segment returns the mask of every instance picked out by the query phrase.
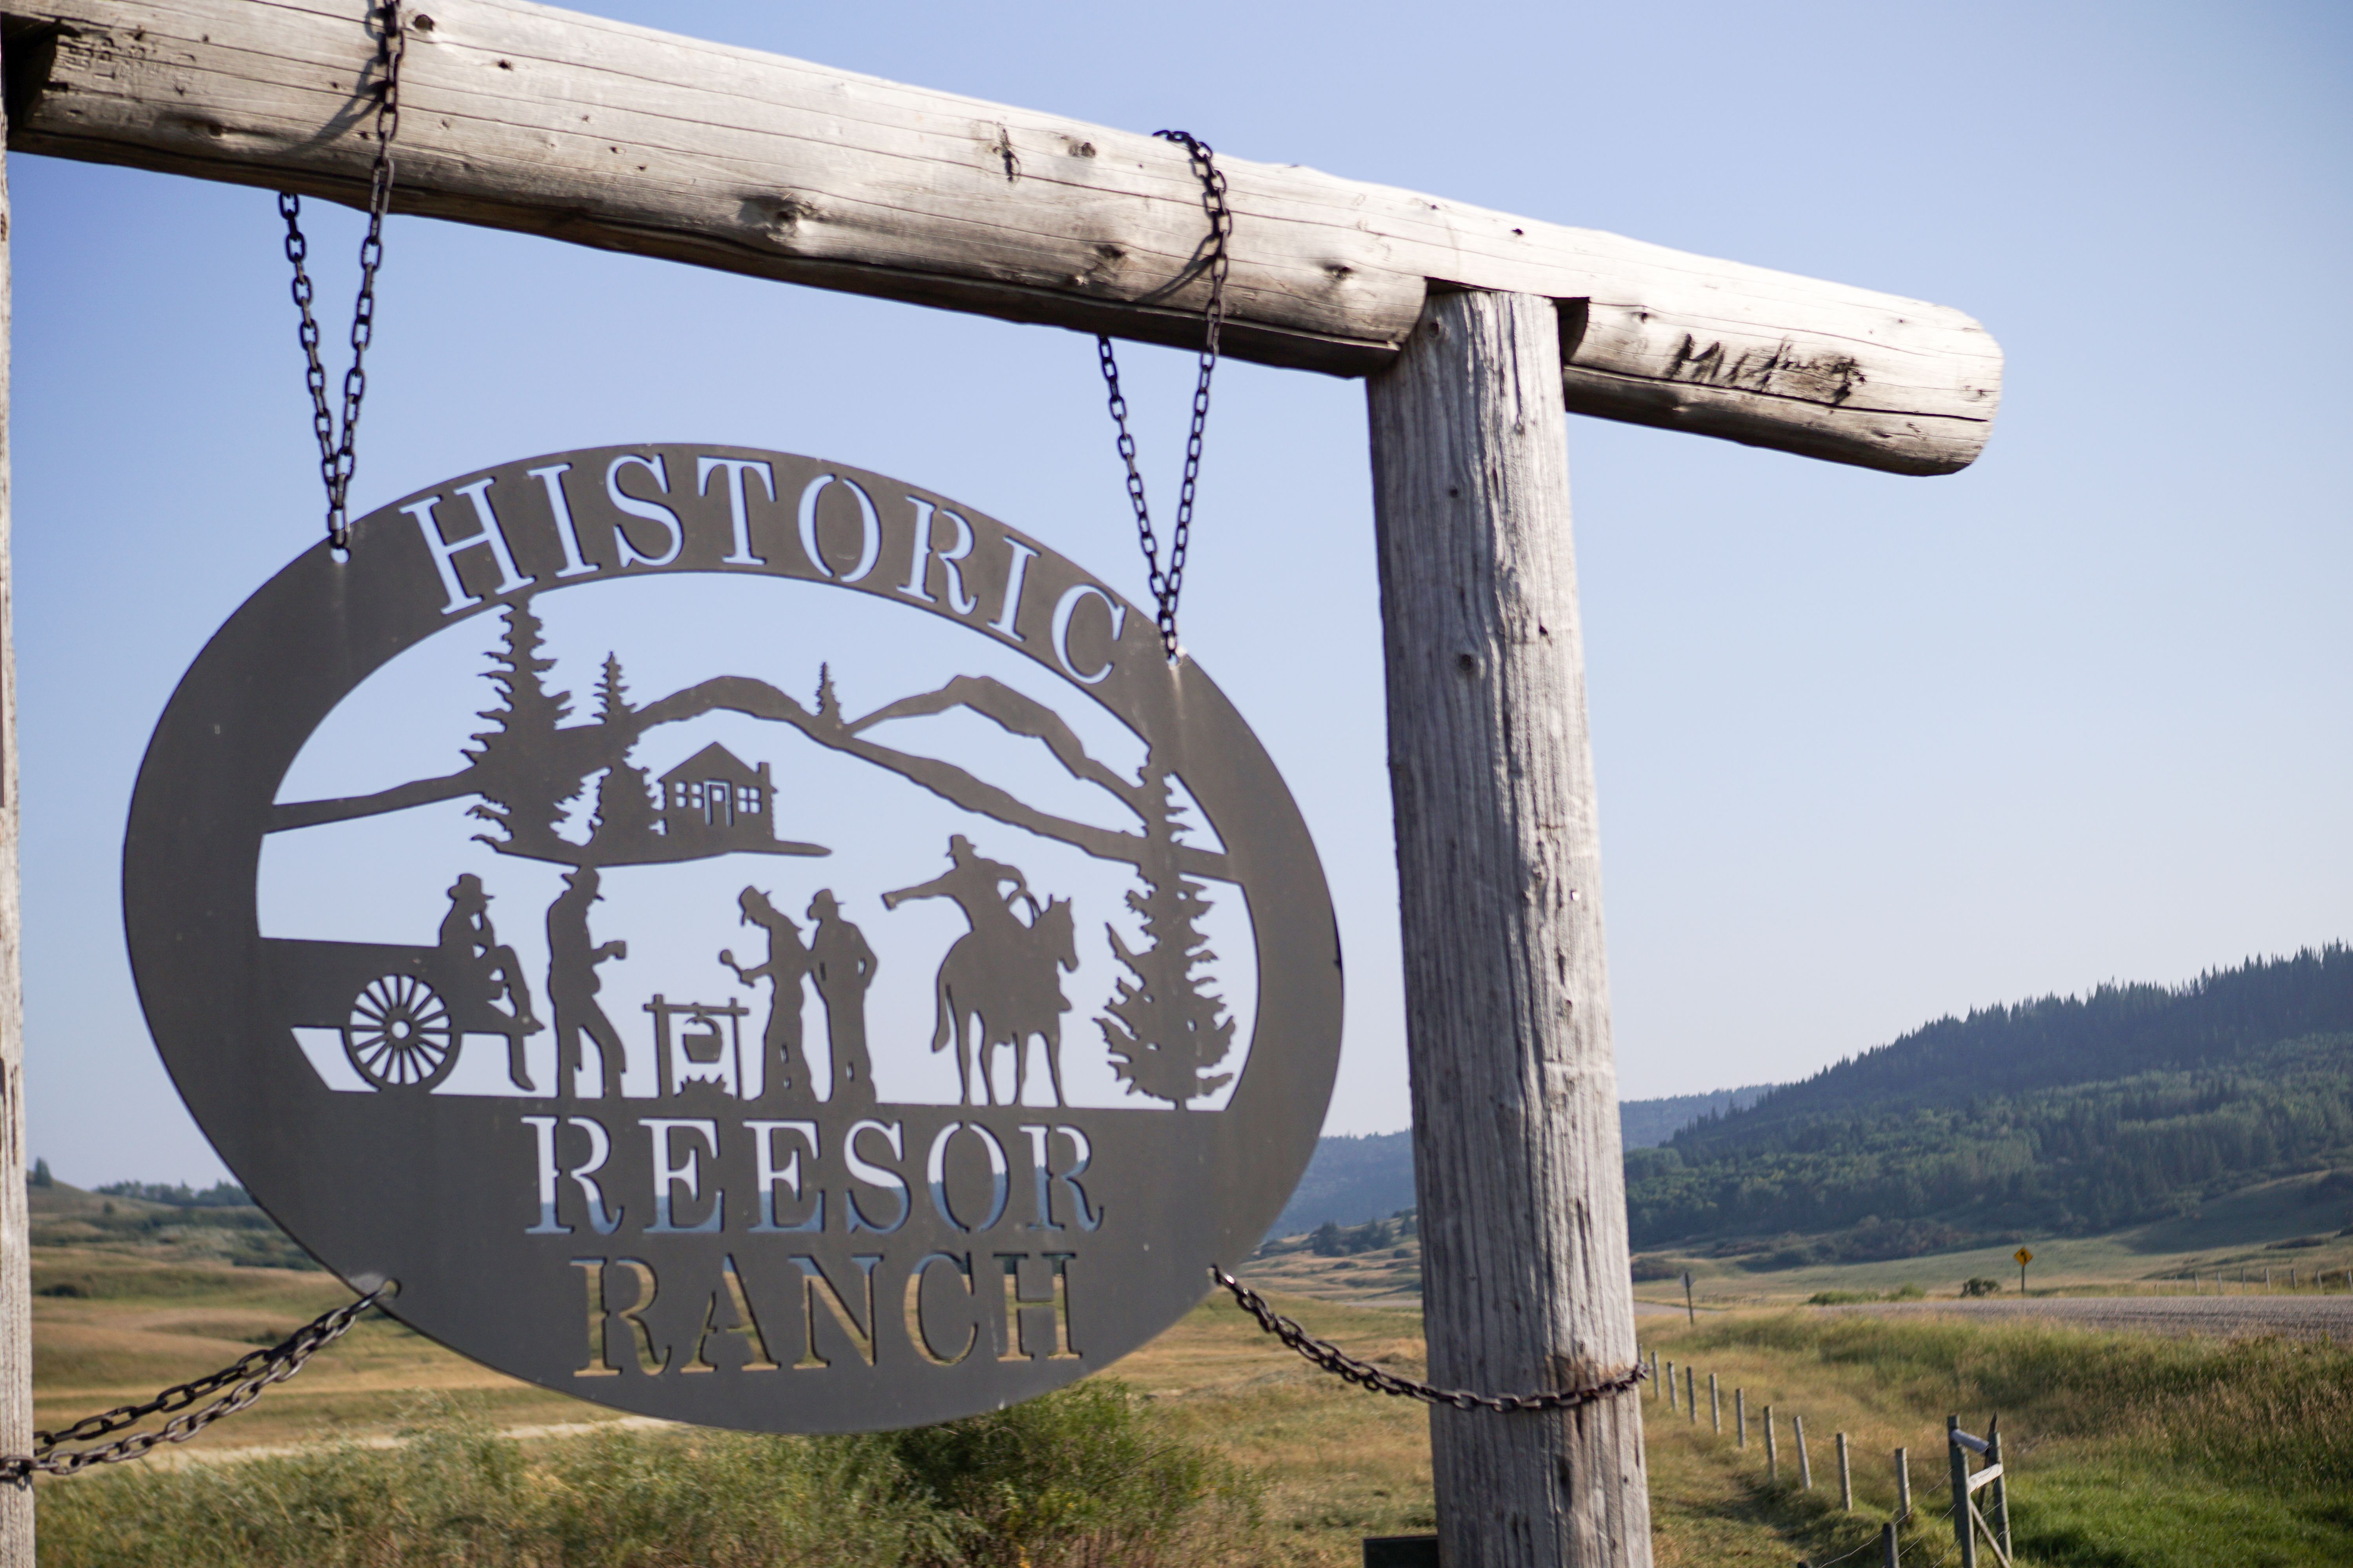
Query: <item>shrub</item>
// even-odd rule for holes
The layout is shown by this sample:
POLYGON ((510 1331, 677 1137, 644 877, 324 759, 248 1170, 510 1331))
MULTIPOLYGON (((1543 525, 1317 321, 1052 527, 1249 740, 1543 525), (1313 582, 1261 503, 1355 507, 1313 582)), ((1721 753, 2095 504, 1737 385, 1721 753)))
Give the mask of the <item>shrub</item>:
POLYGON ((1999 1280, 1983 1277, 1975 1277, 1964 1281, 1959 1293, 1965 1298, 1975 1298, 1987 1297, 1999 1293, 2002 1287, 1999 1280))
POLYGON ((530 1449, 447 1405, 428 1408, 401 1445, 375 1449, 347 1442, 288 1458, 90 1475, 42 1485, 37 1494, 44 1568, 375 1568, 411 1563, 480 1568, 1058 1568, 1211 1561, 1257 1513, 1253 1481, 1209 1452, 1163 1434, 1122 1384, 1094 1380, 995 1414, 914 1431, 827 1437, 638 1430, 618 1426, 530 1449))

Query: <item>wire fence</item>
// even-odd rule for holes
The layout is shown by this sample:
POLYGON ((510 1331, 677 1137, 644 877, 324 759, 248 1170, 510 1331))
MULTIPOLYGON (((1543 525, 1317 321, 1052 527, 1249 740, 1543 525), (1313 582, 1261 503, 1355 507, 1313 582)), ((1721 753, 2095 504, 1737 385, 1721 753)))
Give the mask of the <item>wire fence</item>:
MULTIPOLYGON (((1850 1433, 1833 1433, 1838 1510, 1861 1523, 1872 1514, 1881 1515, 1873 1533, 1832 1557, 1799 1560, 1798 1568, 1831 1568, 1855 1560, 1900 1568, 1908 1542, 1915 1568, 1978 1568, 1980 1548, 2003 1568, 2011 1564, 2008 1489, 1998 1421, 1982 1438, 1961 1429, 1957 1416, 1951 1416, 1939 1448, 1945 1452, 1952 1501, 1939 1510, 1915 1509, 1910 1447, 1897 1447, 1889 1453, 1894 1502, 1892 1508, 1858 1507, 1850 1433), (1942 1548, 1930 1547, 1941 1532, 1942 1548)), ((1746 1389, 1687 1363, 1680 1366, 1653 1347, 1640 1358, 1645 1399, 1670 1419, 1730 1442, 1736 1455, 1755 1454, 1767 1488, 1799 1494, 1814 1492, 1818 1485, 1804 1414, 1749 1401, 1746 1389), (1784 1433, 1792 1452, 1784 1458, 1784 1433), (1753 1441, 1751 1424, 1761 1429, 1753 1441)))

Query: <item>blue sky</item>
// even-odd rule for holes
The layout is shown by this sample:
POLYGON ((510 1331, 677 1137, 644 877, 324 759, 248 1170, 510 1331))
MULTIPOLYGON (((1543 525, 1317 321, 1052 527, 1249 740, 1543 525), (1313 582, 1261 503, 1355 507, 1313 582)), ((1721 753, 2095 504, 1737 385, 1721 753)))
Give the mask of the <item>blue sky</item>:
MULTIPOLYGON (((1208 4, 1042 13, 925 5, 818 8, 677 3, 586 9, 1141 132, 1179 124, 1237 157, 1288 163, 1958 306, 1984 321, 2010 355, 2003 415, 1986 457, 1959 477, 1910 479, 1583 419, 1570 432, 1622 1088, 1646 1097, 1802 1075, 1942 1013, 2118 978, 2177 981, 2240 958, 2353 935, 2352 531, 2343 480, 2348 332, 2348 14, 2325 5, 1447 6, 1208 4)), ((269 194, 34 157, 12 158, 16 327, 13 415, 31 1147, 69 1181, 209 1179, 220 1170, 153 1058, 130 986, 116 892, 122 815, 149 729, 187 661, 248 593, 314 538, 320 508, 277 221, 269 194)), ((1142 595, 1090 340, 396 217, 354 500, 361 510, 489 462, 605 442, 691 438, 824 454, 968 500, 1142 595)), ((1307 812, 1345 916, 1351 1018, 1332 1131, 1388 1131, 1407 1115, 1361 386, 1235 364, 1220 373, 1186 608, 1187 643, 1263 735, 1307 812)), ((1171 490, 1190 364, 1181 353, 1124 351, 1149 479, 1171 490)), ((332 341, 347 310, 358 220, 313 204, 313 256, 332 341)))

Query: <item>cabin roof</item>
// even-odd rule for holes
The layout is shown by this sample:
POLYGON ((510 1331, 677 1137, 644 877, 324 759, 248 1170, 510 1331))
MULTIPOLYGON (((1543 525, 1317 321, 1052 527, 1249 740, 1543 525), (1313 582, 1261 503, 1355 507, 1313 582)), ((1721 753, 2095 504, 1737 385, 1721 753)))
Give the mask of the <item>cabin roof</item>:
POLYGON ((733 784, 768 785, 762 773, 746 764, 720 744, 714 742, 660 776, 660 782, 666 785, 675 782, 699 782, 717 778, 733 784))

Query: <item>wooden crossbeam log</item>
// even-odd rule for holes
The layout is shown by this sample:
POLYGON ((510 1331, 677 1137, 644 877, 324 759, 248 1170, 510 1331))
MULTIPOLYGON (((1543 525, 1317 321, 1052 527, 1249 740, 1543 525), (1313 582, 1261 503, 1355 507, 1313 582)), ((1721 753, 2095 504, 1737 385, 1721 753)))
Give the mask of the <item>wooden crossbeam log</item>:
MULTIPOLYGON (((1196 343, 1207 279, 1186 274, 1206 224, 1184 151, 1147 137, 512 0, 411 0, 395 208, 816 286, 1161 343, 1196 343)), ((1228 352, 1263 363, 1364 376, 1391 364, 1432 291, 1455 288, 1540 296, 1556 304, 1567 408, 1900 473, 1950 473, 1982 449, 1999 399, 2000 352, 1978 324, 1954 310, 1222 153, 1235 213, 1228 352)), ((131 165, 359 203, 370 170, 371 0, 0 0, 5 14, 11 150, 131 165)))

